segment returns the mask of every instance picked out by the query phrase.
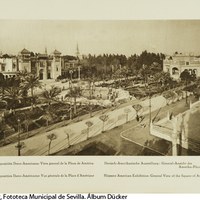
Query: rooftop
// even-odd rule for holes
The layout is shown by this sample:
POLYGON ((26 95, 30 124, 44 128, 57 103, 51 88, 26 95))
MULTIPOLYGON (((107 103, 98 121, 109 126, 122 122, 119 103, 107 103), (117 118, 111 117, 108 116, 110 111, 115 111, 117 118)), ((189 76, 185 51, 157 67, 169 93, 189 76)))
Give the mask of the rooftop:
POLYGON ((54 54, 59 54, 60 56, 61 52, 59 52, 59 51, 55 49, 53 53, 54 54))
POLYGON ((23 54, 29 54, 31 52, 29 51, 28 50, 24 48, 20 53, 23 54))

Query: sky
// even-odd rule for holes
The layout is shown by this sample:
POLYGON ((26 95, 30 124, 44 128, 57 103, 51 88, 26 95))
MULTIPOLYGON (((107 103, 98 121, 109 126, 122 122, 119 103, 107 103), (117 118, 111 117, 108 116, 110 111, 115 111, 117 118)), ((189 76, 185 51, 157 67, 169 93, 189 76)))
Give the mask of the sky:
POLYGON ((124 54, 128 56, 132 54, 139 54, 143 51, 146 50, 150 52, 163 53, 170 55, 177 51, 184 53, 191 53, 200 54, 200 20, 128 20, 124 21, 116 20, 92 21, 81 20, 83 21, 55 20, 4 20, 0 19, 0 53, 17 54, 24 48, 37 53, 44 53, 46 47, 49 54, 51 53, 56 49, 60 51, 64 55, 75 55, 77 43, 81 54, 85 55, 92 54, 124 54))

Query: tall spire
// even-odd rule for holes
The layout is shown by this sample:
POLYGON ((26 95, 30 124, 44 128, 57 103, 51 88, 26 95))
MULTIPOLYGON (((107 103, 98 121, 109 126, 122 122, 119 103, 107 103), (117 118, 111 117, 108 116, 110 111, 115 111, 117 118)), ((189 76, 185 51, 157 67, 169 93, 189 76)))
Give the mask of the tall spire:
POLYGON ((78 43, 77 42, 76 53, 77 58, 79 58, 80 55, 78 43))
POLYGON ((47 47, 45 47, 45 54, 47 54, 47 47))

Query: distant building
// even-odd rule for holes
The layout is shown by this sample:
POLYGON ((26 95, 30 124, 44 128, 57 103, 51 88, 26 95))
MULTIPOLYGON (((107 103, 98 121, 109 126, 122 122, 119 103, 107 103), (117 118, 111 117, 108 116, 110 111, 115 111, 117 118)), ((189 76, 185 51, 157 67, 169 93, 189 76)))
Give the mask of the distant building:
POLYGON ((5 78, 9 78, 15 76, 17 71, 18 71, 18 60, 16 56, 11 56, 7 54, 3 54, 5 55, 0 56, 0 73, 2 73, 3 74, 5 78))
POLYGON ((80 55, 78 46, 77 44, 76 55, 77 56, 66 55, 62 56, 62 53, 57 50, 53 50, 55 51, 51 54, 49 54, 48 55, 46 47, 45 49, 45 53, 34 53, 24 48, 17 56, 13 56, 6 54, 2 55, 1 53, 0 58, 0 73, 4 74, 5 79, 16 75, 17 73, 25 71, 32 73, 39 77, 39 80, 43 80, 44 81, 49 79, 53 79, 54 80, 58 78, 60 76, 67 78, 76 78, 80 79, 80 73, 81 69, 79 63, 80 63, 81 55, 80 55))
POLYGON ((78 77, 77 71, 78 73, 78 67, 79 61, 76 57, 67 55, 66 55, 62 57, 62 61, 61 74, 62 76, 68 78, 66 77, 70 77, 70 71, 73 71, 73 77, 76 78, 78 77))
POLYGON ((200 57, 189 54, 188 55, 184 54, 179 54, 177 53, 172 56, 167 56, 163 62, 163 71, 165 72, 169 72, 172 78, 177 79, 181 78, 180 77, 180 74, 186 69, 192 74, 196 74, 197 77, 200 77, 200 57))
POLYGON ((31 52, 24 48, 18 55, 18 70, 20 71, 24 71, 31 72, 31 52))
POLYGON ((57 77, 61 75, 61 52, 60 52, 56 50, 53 52, 53 58, 51 66, 51 77, 52 79, 56 79, 57 77))
POLYGON ((59 76, 61 75, 61 53, 59 51, 55 50, 52 54, 52 55, 43 54, 39 54, 37 55, 36 64, 36 73, 40 80, 55 79, 59 76))

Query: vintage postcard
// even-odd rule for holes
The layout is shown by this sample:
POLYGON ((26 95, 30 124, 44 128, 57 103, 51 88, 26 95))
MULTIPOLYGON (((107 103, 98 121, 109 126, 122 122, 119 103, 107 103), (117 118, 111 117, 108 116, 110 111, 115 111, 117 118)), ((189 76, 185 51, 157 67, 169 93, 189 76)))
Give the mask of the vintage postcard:
MULTIPOLYGON (((12 188, 3 189, 1 192, 115 192, 127 193, 148 192, 160 193, 165 192, 199 192, 198 186, 200 178, 198 157, 200 153, 200 125, 199 121, 200 111, 200 19, 191 16, 173 17, 178 4, 175 0, 175 9, 172 9, 172 15, 154 17, 150 11, 143 17, 136 12, 136 16, 127 14, 123 8, 122 15, 110 14, 105 9, 106 18, 99 16, 99 9, 105 6, 105 2, 98 7, 96 15, 84 15, 85 11, 80 9, 82 2, 70 3, 62 1, 57 6, 53 0, 47 16, 41 16, 45 1, 41 1, 41 6, 33 16, 25 18, 23 14, 28 12, 22 9, 22 16, 17 13, 8 17, 7 12, 0 20, 0 157, 0 179, 3 184, 10 184, 12 188), (74 8, 64 18, 61 14, 65 5, 74 8), (52 14, 53 9, 58 15, 52 14), (20 183, 21 187, 14 187, 20 183), (121 186, 126 184, 125 189, 121 186)), ((31 2, 30 4, 24 3, 27 9, 31 7, 30 14, 39 6, 31 2)), ((144 2, 138 4, 140 9, 149 3, 144 2)), ((109 2, 108 10, 114 10, 109 2)), ((117 11, 122 2, 117 2, 117 11)), ((159 3, 157 9, 164 8, 159 3)), ((125 6, 126 10, 130 12, 130 7, 125 6)), ((91 8, 96 7, 91 3, 91 8)))

